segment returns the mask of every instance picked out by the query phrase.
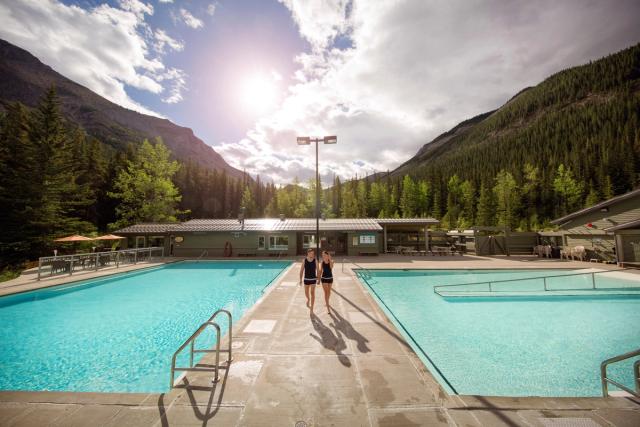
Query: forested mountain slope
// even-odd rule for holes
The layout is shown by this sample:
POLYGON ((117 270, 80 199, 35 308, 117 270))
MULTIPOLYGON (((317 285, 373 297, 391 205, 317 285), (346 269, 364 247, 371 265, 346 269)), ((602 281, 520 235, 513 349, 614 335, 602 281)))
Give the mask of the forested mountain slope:
POLYGON ((0 39, 0 111, 10 103, 18 101, 31 108, 35 107, 48 88, 55 86, 60 102, 62 112, 68 120, 81 126, 91 136, 119 151, 124 151, 129 143, 140 143, 146 138, 150 140, 160 137, 177 159, 183 162, 192 162, 210 170, 226 171, 229 177, 242 178, 242 172, 232 167, 213 149, 193 134, 192 129, 179 126, 168 120, 142 114, 129 110, 111 102, 56 72, 28 52, 6 41, 0 39))
POLYGON ((580 188, 577 197, 567 208, 577 208, 594 201, 625 192, 638 186, 640 170, 640 44, 596 61, 556 73, 537 85, 522 91, 496 111, 484 114, 463 122, 450 131, 425 144, 415 156, 389 174, 397 180, 407 174, 430 183, 435 192, 441 192, 442 201, 447 199, 447 183, 454 174, 463 181, 468 180, 477 191, 482 185, 493 187, 498 173, 503 170, 511 174, 520 188, 527 182, 525 165, 537 169, 535 180, 539 190, 535 197, 539 218, 549 218, 560 213, 558 206, 563 203, 555 193, 554 184, 560 165, 569 172, 580 188))

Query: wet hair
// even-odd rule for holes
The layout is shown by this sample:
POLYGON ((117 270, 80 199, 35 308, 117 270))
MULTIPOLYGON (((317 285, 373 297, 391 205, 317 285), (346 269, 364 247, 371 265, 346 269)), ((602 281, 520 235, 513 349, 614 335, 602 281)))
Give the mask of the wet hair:
POLYGON ((314 252, 316 251, 312 248, 308 248, 307 250, 307 254, 309 254, 310 252, 314 252))

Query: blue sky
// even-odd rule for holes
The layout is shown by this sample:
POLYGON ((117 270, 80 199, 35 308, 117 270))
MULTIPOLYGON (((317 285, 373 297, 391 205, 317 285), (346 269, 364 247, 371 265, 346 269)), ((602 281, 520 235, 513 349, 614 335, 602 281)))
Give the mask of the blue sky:
POLYGON ((123 0, 0 0, 0 37, 26 49, 55 70, 116 103, 144 113, 162 116, 189 128, 234 166, 277 183, 290 183, 296 176, 303 181, 313 176, 314 162, 311 149, 295 146, 296 135, 338 135, 338 145, 321 147, 321 174, 325 183, 336 174, 346 178, 393 169, 417 152, 422 145, 466 119, 501 106, 522 88, 536 84, 556 72, 612 53, 640 42, 640 2, 636 0, 477 0, 123 0))
MULTIPOLYGON (((172 104, 162 102, 161 98, 152 93, 129 86, 126 91, 132 99, 184 126, 193 128, 198 136, 212 145, 222 141, 234 141, 242 139, 258 117, 251 111, 244 111, 237 108, 233 93, 228 90, 229 83, 234 81, 239 73, 248 73, 275 70, 283 77, 282 86, 287 87, 295 70, 294 57, 311 46, 301 38, 288 9, 276 0, 186 1, 177 0, 172 3, 144 2, 153 5, 154 13, 144 19, 151 27, 164 29, 172 37, 182 42, 186 48, 166 54, 163 61, 166 66, 182 69, 187 75, 183 102, 172 104), (173 18, 183 8, 190 12, 193 16, 202 21, 202 26, 194 29, 173 18), (207 11, 211 4, 215 8, 211 16, 207 11)), ((120 1, 107 1, 88 0, 68 1, 64 4, 74 4, 89 10, 103 3, 116 7, 120 6, 120 1)))

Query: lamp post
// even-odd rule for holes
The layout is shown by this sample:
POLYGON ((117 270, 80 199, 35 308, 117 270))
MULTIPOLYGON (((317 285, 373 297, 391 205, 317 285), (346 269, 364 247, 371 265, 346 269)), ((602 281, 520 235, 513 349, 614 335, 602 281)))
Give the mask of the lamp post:
POLYGON ((311 143, 315 143, 316 165, 316 204, 315 208, 316 226, 316 232, 315 236, 316 244, 316 257, 320 258, 320 243, 319 230, 320 208, 320 185, 318 161, 318 146, 319 142, 323 142, 325 144, 337 144, 337 136, 333 135, 334 136, 314 137, 297 137, 297 145, 310 145, 311 143))

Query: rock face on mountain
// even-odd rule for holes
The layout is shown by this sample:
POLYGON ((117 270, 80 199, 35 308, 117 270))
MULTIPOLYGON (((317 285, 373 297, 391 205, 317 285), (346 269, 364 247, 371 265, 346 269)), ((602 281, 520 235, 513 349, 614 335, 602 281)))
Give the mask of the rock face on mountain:
POLYGON ((0 40, 0 110, 8 103, 18 101, 30 107, 35 106, 46 89, 54 85, 61 101, 61 108, 67 119, 82 126, 86 132, 118 150, 123 150, 129 142, 139 143, 146 138, 152 140, 158 137, 169 147, 176 159, 186 162, 191 161, 209 169, 225 170, 229 176, 239 178, 244 174, 231 166, 212 148, 196 137, 191 129, 177 125, 168 120, 139 113, 125 108, 113 103, 58 73, 28 52, 4 40, 0 40))

